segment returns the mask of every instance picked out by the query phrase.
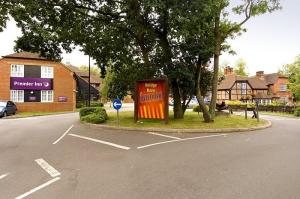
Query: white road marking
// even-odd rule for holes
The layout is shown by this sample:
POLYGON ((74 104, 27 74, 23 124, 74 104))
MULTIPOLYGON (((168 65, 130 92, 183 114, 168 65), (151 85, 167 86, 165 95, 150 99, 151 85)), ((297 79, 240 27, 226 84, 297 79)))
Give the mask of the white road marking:
POLYGON ((152 132, 148 132, 148 134, 150 134, 160 136, 169 138, 179 140, 181 140, 181 138, 176 137, 162 134, 152 132))
POLYGON ((105 141, 92 138, 78 135, 74 134, 69 134, 70 136, 77 137, 83 139, 84 139, 95 142, 111 146, 122 149, 127 150, 128 150, 131 148, 129 147, 124 146, 109 142, 105 141))
POLYGON ((228 134, 219 134, 217 135, 202 136, 198 137, 186 138, 178 140, 173 140, 162 142, 155 143, 147 145, 137 147, 137 149, 141 149, 146 148, 153 146, 165 144, 167 143, 178 142, 190 140, 199 139, 207 138, 216 137, 225 136, 228 134))
POLYGON ((32 194, 37 191, 47 186, 48 186, 53 183, 61 179, 59 178, 61 177, 57 177, 53 179, 35 188, 34 188, 27 192, 21 195, 16 197, 15 199, 22 199, 30 195, 31 194, 32 194))
POLYGON ((41 159, 37 159, 35 160, 37 164, 41 166, 41 168, 45 170, 52 178, 53 176, 53 178, 58 176, 62 174, 55 169, 55 168, 48 164, 45 160, 41 159))
POLYGON ((0 175, 0 180, 4 178, 9 175, 9 173, 5 173, 7 174, 0 175))
POLYGON ((69 127, 63 135, 54 142, 52 144, 56 145, 54 144, 56 144, 68 134, 73 127, 73 125, 69 127))

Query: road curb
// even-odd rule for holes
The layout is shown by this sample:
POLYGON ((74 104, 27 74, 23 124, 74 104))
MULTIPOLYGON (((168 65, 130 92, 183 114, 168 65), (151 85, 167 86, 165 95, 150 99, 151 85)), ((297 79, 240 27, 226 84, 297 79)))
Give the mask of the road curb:
POLYGON ((267 124, 260 126, 256 127, 244 128, 236 128, 216 129, 173 129, 153 128, 139 128, 123 127, 119 127, 111 126, 100 124, 92 124, 84 122, 80 122, 82 123, 89 126, 94 127, 105 129, 114 130, 136 131, 150 132, 154 132, 173 133, 225 133, 242 132, 253 131, 265 129, 271 127, 272 125, 271 121, 267 120, 264 120, 268 123, 267 124))

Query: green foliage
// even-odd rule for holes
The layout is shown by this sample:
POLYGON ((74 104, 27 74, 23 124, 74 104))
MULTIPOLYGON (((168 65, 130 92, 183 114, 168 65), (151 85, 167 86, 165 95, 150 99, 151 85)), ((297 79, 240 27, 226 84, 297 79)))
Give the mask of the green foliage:
POLYGON ((193 108, 193 112, 201 112, 201 109, 199 105, 198 105, 193 108))
POLYGON ((294 62, 290 64, 284 66, 282 72, 283 74, 288 76, 290 83, 288 86, 288 88, 293 94, 294 98, 298 101, 300 100, 300 55, 298 56, 297 56, 294 62))
POLYGON ((88 123, 98 124, 103 123, 107 120, 104 117, 104 116, 98 114, 92 113, 94 114, 90 114, 83 117, 81 117, 81 121, 84 121, 88 123))
POLYGON ((236 64, 234 68, 234 72, 236 75, 245 76, 245 77, 249 75, 249 74, 246 70, 246 63, 243 59, 239 59, 236 63, 236 64))
POLYGON ((108 118, 108 116, 105 109, 101 108, 89 107, 84 107, 86 108, 81 108, 79 113, 80 115, 80 120, 83 121, 90 123, 98 124, 100 123, 104 123, 108 118))
POLYGON ((99 102, 91 102, 90 106, 93 107, 102 107, 105 105, 103 103, 99 102))
POLYGON ((33 32, 24 32, 22 36, 17 38, 14 49, 16 52, 27 51, 27 52, 40 53, 41 56, 53 60, 57 60, 59 61, 63 58, 61 57, 62 51, 60 45, 60 44, 56 39, 51 37, 50 35, 46 36, 46 34, 42 35, 43 34, 37 34, 33 32))
MULTIPOLYGON (((100 71, 99 67, 97 67, 91 66, 90 69, 91 75, 101 76, 100 75, 100 71)), ((79 69, 82 71, 89 72, 89 67, 86 65, 82 65, 78 67, 80 68, 79 69)))
POLYGON ((93 107, 83 107, 85 108, 81 108, 79 112, 80 117, 83 117, 90 114, 95 113, 95 112, 97 108, 93 107))
POLYGON ((0 1, 0 31, 1 33, 6 26, 6 22, 9 20, 8 11, 9 13, 9 9, 11 9, 11 3, 6 1, 0 1))
POLYGON ((298 117, 300 117, 300 107, 297 107, 295 110, 294 115, 298 117))
MULTIPOLYGON (((178 106, 193 94, 194 87, 197 83, 197 66, 206 67, 213 56, 219 56, 223 50, 230 50, 230 46, 226 43, 226 39, 234 37, 243 31, 241 27, 246 20, 240 23, 230 21, 226 12, 229 6, 229 0, 195 0, 191 1, 181 0, 165 1, 143 0, 123 1, 115 0, 49 1, 40 0, 30 1, 21 1, 7 0, 12 5, 10 12, 25 35, 30 33, 43 39, 38 42, 42 52, 42 46, 50 46, 54 43, 47 44, 48 41, 55 42, 54 44, 68 51, 75 45, 80 47, 82 51, 96 60, 103 73, 110 61, 114 76, 109 84, 108 98, 122 98, 129 93, 133 94, 134 81, 142 78, 165 77, 169 79, 174 99, 174 116, 180 118, 183 106, 178 106), (224 18, 220 20, 222 13, 224 18)), ((266 0, 262 1, 250 0, 244 1, 233 10, 240 15, 245 13, 247 21, 252 16, 275 10, 279 0, 266 0)), ((213 96, 216 96, 216 87, 218 79, 214 78, 213 96)), ((218 64, 212 73, 217 75, 218 64)), ((210 84, 206 84, 204 89, 209 89, 210 84)), ((216 104, 214 99, 211 104, 216 104)))

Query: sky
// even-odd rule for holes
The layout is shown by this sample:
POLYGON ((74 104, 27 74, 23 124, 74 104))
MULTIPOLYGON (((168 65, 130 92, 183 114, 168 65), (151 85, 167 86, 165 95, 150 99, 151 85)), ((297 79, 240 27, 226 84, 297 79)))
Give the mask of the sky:
MULTIPOLYGON (((238 59, 242 59, 246 62, 248 71, 252 76, 257 71, 263 70, 267 73, 277 72, 283 65, 293 62, 296 56, 300 54, 300 28, 299 24, 300 14, 300 0, 281 0, 283 9, 270 14, 267 14, 252 18, 244 27, 247 29, 247 32, 233 40, 228 41, 232 48, 236 53, 236 55, 230 55, 224 52, 221 58, 221 64, 226 64, 234 67, 238 59)), ((16 27, 15 22, 11 19, 8 23, 6 28, 0 35, 0 56, 7 55, 13 53, 14 42, 21 33, 20 29, 16 27)), ((85 55, 77 49, 69 54, 64 53, 62 62, 69 62, 75 66, 88 65, 88 56, 85 55)), ((232 16, 232 18, 238 20, 238 17, 232 16)), ((93 60, 91 65, 94 65, 93 60)))

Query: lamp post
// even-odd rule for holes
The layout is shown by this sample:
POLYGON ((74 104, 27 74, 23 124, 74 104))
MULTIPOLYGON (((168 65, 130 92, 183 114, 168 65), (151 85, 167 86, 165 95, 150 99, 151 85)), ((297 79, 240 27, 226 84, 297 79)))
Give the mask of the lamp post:
POLYGON ((90 100, 91 102, 90 97, 91 92, 90 83, 90 71, 91 73, 90 68, 90 54, 89 57, 89 67, 88 65, 89 69, 89 77, 88 82, 89 86, 88 91, 88 105, 90 108, 90 100))

